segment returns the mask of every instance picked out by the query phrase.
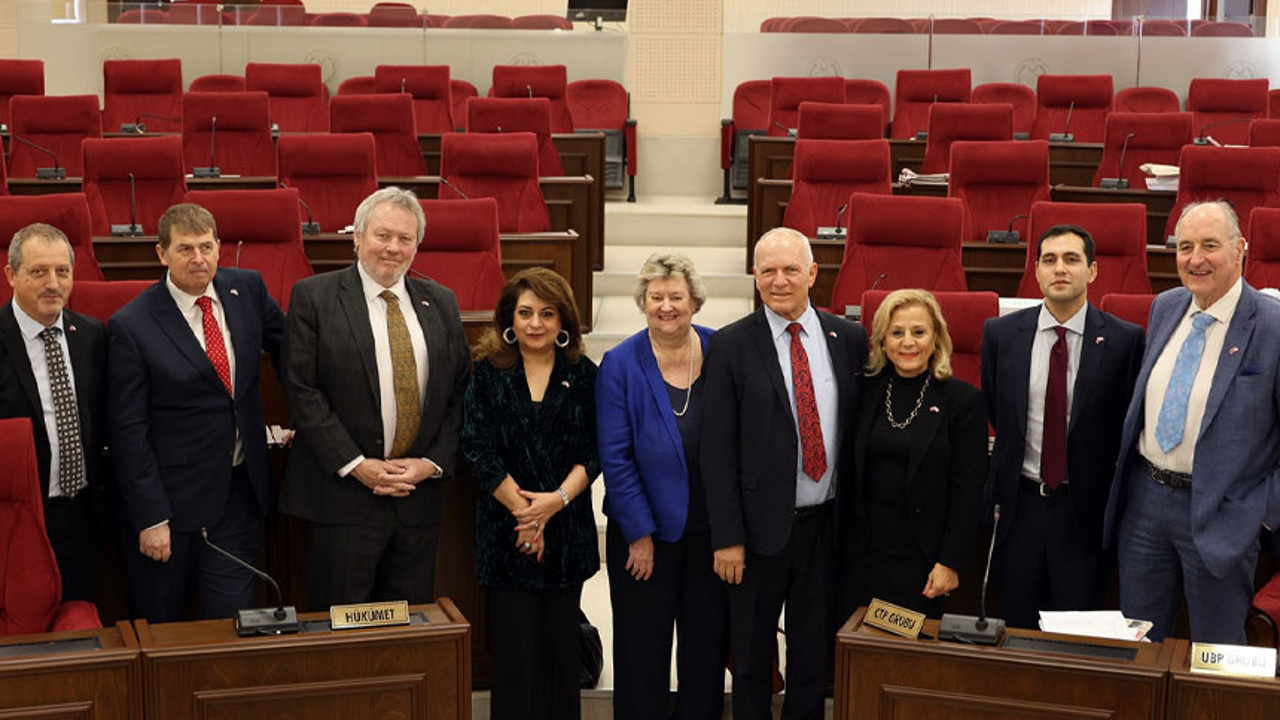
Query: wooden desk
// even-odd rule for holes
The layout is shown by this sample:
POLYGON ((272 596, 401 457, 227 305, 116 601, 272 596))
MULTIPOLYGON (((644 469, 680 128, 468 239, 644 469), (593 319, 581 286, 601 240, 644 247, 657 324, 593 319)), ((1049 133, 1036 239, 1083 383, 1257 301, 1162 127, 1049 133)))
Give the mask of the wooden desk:
POLYGON ((1191 674, 1190 669, 1190 643, 1186 640, 1173 640, 1174 648, 1168 683, 1167 718, 1171 720, 1235 720, 1247 718, 1274 718, 1280 716, 1280 680, 1259 678, 1237 678, 1204 674, 1191 674))
MULTIPOLYGON (((189 176, 184 179, 188 190, 213 190, 272 189, 278 187, 277 177, 269 176, 239 176, 229 175, 216 178, 197 178, 189 176)), ((40 180, 33 178, 9 178, 9 189, 12 194, 21 196, 76 192, 82 192, 82 177, 68 177, 60 180, 40 180)))
POLYGON ((142 720, 141 666, 138 641, 129 622, 120 622, 116 626, 98 629, 0 638, 0 646, 31 645, 31 653, 0 657, 0 719, 118 718, 122 720, 142 720), (96 641, 99 649, 76 649, 52 653, 36 653, 48 645, 86 639, 96 641))
MULTIPOLYGON (((448 598, 440 598, 438 604, 415 606, 410 611, 426 613, 428 624, 335 632, 324 630, 277 637, 237 637, 231 619, 152 625, 141 619, 136 625, 141 652, 145 710, 147 719, 182 720, 189 719, 215 720, 313 718, 338 720, 348 718, 406 718, 440 720, 470 720, 470 627, 448 598)), ((308 620, 328 619, 327 612, 303 615, 308 620)))
MULTIPOLYGON (((1007 631, 1014 636, 1069 640, 1137 651, 1135 660, 1106 660, 1042 652, 898 638, 861 624, 865 608, 856 612, 838 633, 835 666, 835 719, 842 720, 928 718, 932 720, 1023 720, 1027 718, 1153 720, 1164 717, 1167 677, 1173 650, 1171 645, 1088 639, 1020 630, 1007 631)), ((924 631, 935 635, 938 623, 930 620, 924 631)))

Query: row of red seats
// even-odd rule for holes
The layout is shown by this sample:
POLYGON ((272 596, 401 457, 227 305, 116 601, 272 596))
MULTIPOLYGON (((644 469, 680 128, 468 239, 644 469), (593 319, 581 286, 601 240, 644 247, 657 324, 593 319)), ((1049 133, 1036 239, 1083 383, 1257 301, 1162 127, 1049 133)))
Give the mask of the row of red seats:
POLYGON ((835 18, 811 16, 769 18, 761 22, 760 32, 771 33, 950 34, 1043 35, 1131 36, 1198 37, 1251 37, 1255 34, 1251 25, 1244 22, 1199 20, 1094 20, 963 18, 899 18, 895 17, 835 18))
POLYGON ((164 9, 140 6, 122 11, 113 22, 120 24, 170 24, 220 26, 284 26, 442 28, 550 30, 573 30, 573 25, 565 17, 543 14, 512 17, 490 14, 445 15, 421 13, 410 3, 382 2, 374 4, 367 13, 341 12, 310 13, 301 0, 265 0, 260 4, 223 3, 218 0, 177 0, 164 9))

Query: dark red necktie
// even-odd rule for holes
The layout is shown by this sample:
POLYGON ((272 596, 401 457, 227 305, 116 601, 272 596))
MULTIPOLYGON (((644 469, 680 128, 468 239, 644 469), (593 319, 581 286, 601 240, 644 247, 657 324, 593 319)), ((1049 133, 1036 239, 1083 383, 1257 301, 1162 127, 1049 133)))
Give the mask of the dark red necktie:
POLYGON ((1048 377, 1046 388, 1041 455, 1041 478, 1048 487, 1055 490, 1067 479, 1067 460, 1066 455, 1067 433, 1067 394, 1068 352, 1065 326, 1056 326, 1057 339, 1051 349, 1048 377))
POLYGON ((211 308, 212 299, 207 296, 203 296, 196 299, 197 304, 201 309, 206 352, 215 370, 230 394, 234 395, 230 373, 228 356, 222 333, 211 308))
POLYGON ((791 355, 792 377, 803 458, 803 471, 815 482, 819 482, 827 470, 825 446, 807 355, 800 334, 802 327, 799 323, 793 322, 786 327, 791 336, 791 355))

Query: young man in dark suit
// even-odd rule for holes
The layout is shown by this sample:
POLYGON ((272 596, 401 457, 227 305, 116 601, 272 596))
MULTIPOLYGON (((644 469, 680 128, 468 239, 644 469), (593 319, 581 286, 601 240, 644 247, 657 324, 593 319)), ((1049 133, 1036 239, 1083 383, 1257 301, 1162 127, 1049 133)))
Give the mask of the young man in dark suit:
POLYGON ((250 564, 261 549, 265 514, 273 503, 274 487, 269 470, 259 383, 262 352, 278 356, 284 318, 257 271, 218 267, 219 244, 213 215, 195 204, 179 204, 168 209, 159 219, 157 253, 168 273, 118 312, 108 322, 108 410, 110 446, 120 493, 133 615, 157 622, 180 620, 188 588, 196 587, 202 617, 221 618, 253 605, 254 575, 205 545, 204 537, 250 564))
POLYGON ((787 690, 782 717, 820 719, 834 638, 835 618, 837 479, 849 457, 851 418, 867 353, 867 336, 861 327, 811 307, 808 295, 818 273, 807 238, 794 230, 779 228, 767 232, 756 245, 754 274, 764 307, 715 333, 709 342, 704 370, 706 400, 700 461, 704 478, 716 574, 729 585, 731 645, 735 670, 733 701, 734 720, 770 718, 770 682, 778 619, 784 602, 787 608, 787 690))
POLYGON ((351 267, 307 278, 294 286, 285 341, 284 390, 297 432, 281 498, 281 510, 309 521, 311 603, 314 608, 373 600, 433 601, 435 564, 441 508, 440 480, 456 474, 464 388, 469 369, 469 352, 454 294, 434 281, 406 276, 424 232, 426 219, 415 195, 397 188, 383 188, 365 199, 356 210, 354 242, 357 260, 351 267))
POLYGON ((1044 304, 985 322, 982 349, 982 381, 990 422, 996 432, 984 514, 989 520, 995 503, 1002 507, 994 565, 1003 617, 1014 627, 1036 628, 1039 610, 1083 610, 1099 608, 1105 568, 1101 527, 1119 446, 1120 430, 1143 353, 1143 329, 1102 312, 1088 303, 1088 286, 1097 276, 1093 237, 1082 227, 1061 225, 1048 229, 1037 241, 1036 275, 1044 297, 1044 304))
POLYGON ((62 578, 62 600, 91 600, 100 539, 95 497, 99 498, 106 360, 106 334, 102 323, 64 308, 72 290, 74 257, 67 237, 55 227, 38 223, 19 229, 10 243, 5 275, 14 292, 13 300, 0 309, 0 417, 27 417, 32 419, 47 531, 62 578))

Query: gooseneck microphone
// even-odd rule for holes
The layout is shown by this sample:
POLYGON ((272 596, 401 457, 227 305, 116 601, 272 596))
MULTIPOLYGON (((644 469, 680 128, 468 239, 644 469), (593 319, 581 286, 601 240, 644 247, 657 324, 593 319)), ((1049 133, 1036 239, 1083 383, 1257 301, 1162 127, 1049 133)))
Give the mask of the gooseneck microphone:
POLYGON ((143 122, 143 118, 149 118, 166 121, 177 124, 181 124, 181 119, 147 112, 140 112, 136 117, 134 123, 121 123, 121 133, 137 134, 141 135, 147 133, 147 127, 143 122))
POLYGON ((877 278, 868 290, 869 291, 873 291, 877 288, 881 281, 887 278, 887 272, 881 272, 877 278))
POLYGON ((531 99, 535 97, 532 89, 531 84, 526 84, 527 97, 531 99))
POLYGON ((849 203, 847 202, 840 205, 837 209, 836 221, 834 227, 818 227, 816 231, 816 238, 827 240, 840 240, 845 238, 846 234, 845 228, 842 227, 842 216, 848 207, 849 203))
POLYGON ((1067 114, 1065 120, 1063 131, 1059 133, 1050 133, 1047 139, 1051 142, 1062 142, 1067 143, 1074 142, 1074 135, 1069 132, 1070 124, 1074 107, 1074 101, 1070 101, 1067 114))
POLYGON ((1019 214, 1012 217, 1005 231, 994 230, 990 230, 987 235, 987 242, 1001 244, 1015 244, 1020 242, 1020 236, 1018 232, 1013 230, 1014 223, 1021 219, 1029 219, 1029 215, 1025 214, 1019 214))
POLYGON ((53 161, 53 168, 45 168, 37 167, 36 172, 36 178, 43 180, 60 180, 66 178, 66 170, 59 165, 58 158, 55 152, 24 137, 15 133, 11 133, 11 137, 49 156, 53 161))
POLYGON ((1126 135, 1123 142, 1117 169, 1117 175, 1122 177, 1108 178, 1102 178, 1100 182, 1100 187, 1106 189, 1128 189, 1130 185, 1127 177, 1123 177, 1124 171, 1124 161, 1130 139, 1134 138, 1136 133, 1131 132, 1126 135))
POLYGON ((948 614, 942 615, 938 636, 940 640, 986 645, 996 645, 1006 629, 1006 622, 1002 619, 988 618, 986 611, 986 598, 989 581, 989 577, 998 530, 1001 511, 1000 504, 995 504, 993 514, 993 524, 986 565, 981 590, 979 617, 948 614))
POLYGON ((215 153, 216 131, 217 117, 212 115, 210 125, 210 144, 209 167, 193 167, 193 177, 198 178, 217 178, 221 177, 220 169, 216 166, 215 159, 215 153))
POLYGON ((227 558, 238 566, 248 570, 257 576, 265 580, 274 588, 278 603, 276 608, 241 609, 237 611, 236 622, 237 631, 240 636, 263 635, 276 635, 296 633, 300 631, 296 608, 284 605, 282 592, 276 581, 269 575, 221 548, 209 540, 207 528, 201 528, 201 536, 206 545, 227 558))
POLYGON ((772 125, 784 131, 786 136, 793 139, 797 137, 795 130, 787 127, 778 121, 776 120, 772 120, 772 125))
POLYGON ((321 231, 319 223, 315 222, 310 205, 299 197, 298 202, 307 211, 307 222, 302 223, 301 234, 310 236, 319 235, 321 231))
POLYGON ((440 176, 440 183, 450 189, 462 199, 467 200, 471 199, 468 195, 460 190, 443 176, 440 176))
POLYGON ((400 94, 405 92, 407 78, 402 76, 400 83, 400 94))
POLYGON ((1208 145, 1220 146, 1223 144, 1208 134, 1209 130, 1219 127, 1241 124, 1251 123, 1254 118, 1235 118, 1237 119, 1225 120, 1208 124, 1202 127, 1198 136, 1193 140, 1193 144, 1201 146, 1208 145))
POLYGON ((143 235, 142 228, 138 225, 136 217, 136 180, 133 172, 128 173, 130 185, 130 222, 128 225, 112 224, 110 227, 110 235, 117 237, 134 237, 143 235))

